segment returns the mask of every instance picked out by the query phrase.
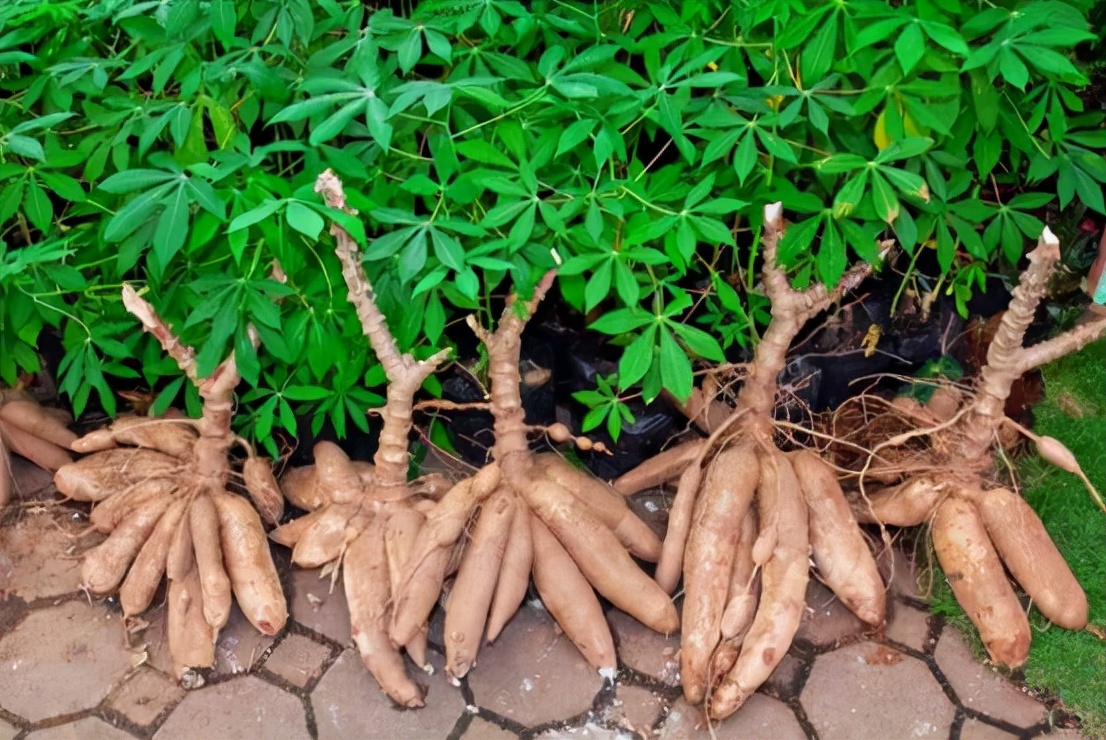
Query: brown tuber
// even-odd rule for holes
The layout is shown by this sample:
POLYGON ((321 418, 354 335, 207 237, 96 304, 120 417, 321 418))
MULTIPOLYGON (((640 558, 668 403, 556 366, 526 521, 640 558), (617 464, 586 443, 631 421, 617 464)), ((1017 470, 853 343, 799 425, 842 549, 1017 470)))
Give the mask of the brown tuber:
POLYGON ((67 426, 69 418, 64 412, 43 407, 29 395, 19 390, 0 388, 0 510, 11 500, 13 489, 10 455, 17 454, 44 469, 53 472, 72 461, 70 446, 77 437, 67 426))
MULTIPOLYGON (((118 591, 125 619, 132 625, 142 624, 134 618, 148 609, 164 576, 168 578, 168 641, 176 678, 189 687, 202 684, 195 670, 213 667, 217 635, 228 619, 235 599, 248 620, 262 633, 272 636, 285 627, 287 607, 259 514, 244 496, 226 491, 233 473, 226 452, 238 441, 230 427, 233 392, 239 378, 232 355, 205 380, 196 376, 193 350, 181 343, 145 300, 127 285, 123 289, 123 302, 196 384, 204 404, 201 419, 121 417, 111 425, 71 441, 72 450, 91 453, 59 469, 54 478, 60 493, 73 499, 95 503, 90 518, 92 526, 109 537, 83 556, 82 583, 91 593, 104 596, 118 591)), ((249 446, 242 474, 247 494, 262 507, 267 520, 279 518, 283 505, 268 462, 254 456, 249 446)))
MULTIPOLYGON (((995 456, 1003 443, 1001 431, 1017 430, 1034 440, 1043 459, 1083 479, 1099 507, 1106 507, 1086 479, 1073 454, 1055 438, 1037 436, 1005 416, 1006 401, 1015 382, 1027 372, 1106 335, 1106 316, 1034 345, 1024 347, 1024 338, 1060 253, 1058 239, 1046 227, 1029 258, 1029 264, 1015 287, 1008 309, 1002 314, 974 389, 965 397, 949 387, 938 389, 927 406, 937 423, 916 416, 910 420, 913 431, 889 439, 854 437, 849 444, 870 443, 873 451, 856 475, 861 489, 852 499, 852 509, 861 521, 902 526, 930 524, 935 552, 954 594, 978 630, 993 661, 1013 668, 1022 665, 1028 655, 1031 633, 1025 612, 1008 579, 1007 570, 1044 616, 1062 628, 1081 629, 1088 623, 1087 597, 1032 508, 1017 494, 1006 487, 995 466, 995 456), (866 475, 877 453, 882 457, 899 455, 898 474, 873 485, 866 475)), ((898 408, 859 415, 860 430, 879 429, 898 408)), ((854 406, 866 407, 866 399, 859 397, 854 406)), ((843 466, 852 452, 840 455, 843 466)))
MULTIPOLYGON (((783 454, 775 445, 772 413, 788 347, 803 325, 837 297, 821 285, 802 293, 792 289, 775 259, 784 224, 779 203, 765 207, 764 284, 772 305, 772 318, 750 365, 734 409, 699 392, 680 408, 711 437, 675 446, 615 480, 614 487, 625 495, 679 477, 656 575, 657 582, 669 593, 674 592, 682 572, 684 587, 683 627, 681 637, 681 679, 686 700, 704 704, 711 719, 721 719, 735 712, 764 681, 787 652, 799 624, 804 606, 811 550, 825 581, 864 621, 877 626, 885 617, 885 595, 873 557, 862 537, 833 472, 822 459, 810 453, 783 454)), ((849 272, 838 290, 855 288, 868 268, 849 272)))

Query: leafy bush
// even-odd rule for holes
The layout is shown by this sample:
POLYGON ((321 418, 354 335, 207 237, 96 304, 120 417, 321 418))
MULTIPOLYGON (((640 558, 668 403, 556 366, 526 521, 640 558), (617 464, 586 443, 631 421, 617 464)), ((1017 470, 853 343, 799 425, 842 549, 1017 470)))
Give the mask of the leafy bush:
POLYGON ((836 282, 851 259, 873 259, 875 238, 890 230, 913 259, 934 247, 942 282, 962 303, 992 263, 1018 261, 1026 238, 1039 234, 1041 206, 1080 199, 1102 213, 1106 164, 1102 112, 1086 112, 1075 90, 1086 82, 1067 52, 1090 35, 1083 8, 1049 0, 990 4, 937 0, 902 3, 735 2, 422 2, 408 17, 340 0, 8 1, 0 10, 0 233, 5 243, 0 264, 0 379, 35 366, 35 336, 46 327, 58 328, 66 350, 60 384, 80 413, 94 388, 105 408, 115 409, 108 375, 160 388, 159 407, 190 390, 125 315, 117 299, 120 282, 138 279, 150 285, 151 300, 198 350, 202 373, 234 348, 245 382, 243 428, 269 444, 273 424, 295 433, 297 414, 309 413, 316 430, 329 417, 340 431, 381 400, 368 390, 383 381, 342 295, 336 260, 320 241, 324 208, 309 188, 320 169, 334 167, 369 226, 342 221, 365 244, 369 271, 400 345, 423 353, 451 341, 447 327, 464 312, 490 313, 509 282, 524 290, 542 271, 559 264, 561 296, 625 349, 617 378, 586 398, 600 410, 588 418, 616 433, 628 415, 615 393, 640 385, 645 398, 690 392, 694 358, 720 362, 731 349, 754 342, 765 304, 755 293, 753 238, 762 204, 779 199, 796 220, 780 249, 798 281, 836 282), (262 336, 260 353, 246 339, 251 323, 262 336), (288 281, 271 276, 276 259, 288 281))

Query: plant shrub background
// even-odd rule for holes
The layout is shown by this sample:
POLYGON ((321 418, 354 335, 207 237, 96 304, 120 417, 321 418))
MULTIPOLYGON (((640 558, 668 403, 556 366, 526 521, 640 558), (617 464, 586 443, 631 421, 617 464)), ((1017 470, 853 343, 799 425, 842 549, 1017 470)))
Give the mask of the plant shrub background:
POLYGON ((1079 200, 1102 214, 1106 137, 1102 111, 1086 111, 1076 91, 1088 81, 1068 58, 1075 44, 1093 40, 1086 18, 1090 3, 1002 2, 981 10, 971 2, 798 2, 610 3, 424 2, 404 15, 337 0, 62 1, 12 0, 0 8, 0 381, 37 368, 41 332, 61 337, 60 387, 80 414, 93 396, 112 413, 114 378, 158 389, 157 407, 197 400, 171 363, 125 314, 117 298, 121 281, 149 284, 150 299, 198 351, 202 373, 235 348, 245 385, 238 428, 273 448, 273 426, 297 433, 297 417, 363 427, 384 375, 361 341, 333 256, 317 245, 325 220, 310 183, 325 166, 335 168, 368 226, 344 222, 362 243, 381 304, 402 347, 424 354, 451 342, 451 323, 468 312, 496 312, 495 298, 513 284, 523 290, 559 260, 563 300, 594 319, 589 326, 625 346, 618 372, 583 399, 595 408, 585 426, 605 423, 614 435, 629 416, 617 393, 639 386, 648 400, 665 388, 682 398, 691 390, 693 359, 722 361, 727 351, 754 341, 765 303, 756 293, 753 246, 762 204, 780 199, 795 222, 780 250, 800 285, 814 279, 833 284, 852 260, 873 258, 875 237, 890 232, 913 259, 933 249, 939 285, 962 305, 990 270, 1010 269, 1041 228, 1040 208, 1079 200), (263 339, 256 353, 245 336, 251 322, 263 339), (274 258, 288 275, 285 283, 270 277, 274 258))

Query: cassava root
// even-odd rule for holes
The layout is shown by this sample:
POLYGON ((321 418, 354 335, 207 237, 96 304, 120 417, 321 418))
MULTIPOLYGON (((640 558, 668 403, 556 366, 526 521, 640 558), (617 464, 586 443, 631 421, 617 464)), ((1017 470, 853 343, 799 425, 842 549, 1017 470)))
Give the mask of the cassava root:
MULTIPOLYGON (((389 638, 395 596, 414 545, 414 537, 423 524, 425 504, 442 496, 448 485, 439 474, 408 483, 408 441, 415 393, 449 353, 446 349, 421 362, 408 353, 401 354, 375 300, 373 289, 362 267, 360 251, 351 236, 335 222, 331 228, 349 297, 365 334, 384 369, 388 383, 387 402, 380 412, 383 423, 373 464, 351 461, 338 445, 324 441, 314 445, 314 465, 286 471, 281 485, 290 502, 311 512, 278 528, 271 535, 274 541, 292 547, 292 561, 304 568, 326 566, 336 575, 340 567, 350 615, 352 637, 363 663, 383 690, 400 707, 415 708, 424 706, 425 689, 410 676, 401 651, 402 647, 419 667, 429 671, 426 654, 428 628, 425 621, 415 626, 408 641, 397 644, 389 638)), ((329 169, 317 178, 315 189, 332 208, 355 214, 347 205, 341 182, 329 169)))
POLYGON ((78 436, 67 428, 70 417, 62 411, 43 407, 29 395, 17 389, 0 389, 0 510, 11 500, 14 487, 11 469, 10 454, 17 454, 44 469, 53 472, 72 461, 70 446, 78 436))
POLYGON ((230 429, 230 413, 238 377, 233 355, 204 380, 196 376, 193 348, 182 345, 150 305, 128 286, 123 286, 123 302, 197 386, 204 404, 201 419, 121 417, 109 426, 70 441, 71 449, 88 455, 57 470, 54 483, 67 498, 94 503, 90 523, 109 537, 84 555, 82 583, 90 593, 104 596, 118 591, 126 623, 138 626, 137 616, 149 609, 162 579, 167 578, 168 643, 176 678, 189 687, 203 684, 196 671, 214 666, 216 638, 229 619, 234 600, 255 629, 272 636, 285 627, 287 607, 258 509, 271 524, 281 516, 284 505, 268 462, 254 456, 250 448, 243 472, 246 492, 259 508, 227 489, 232 477, 227 452, 238 440, 230 429))
POLYGON ((613 486, 624 495, 679 477, 679 481, 655 577, 666 592, 674 592, 683 574, 684 600, 681 640, 681 679, 686 700, 703 704, 712 720, 733 714, 768 677, 788 650, 801 619, 808 580, 811 551, 824 582, 864 621, 876 627, 885 618, 885 593, 874 559, 831 468, 818 455, 802 452, 786 454, 776 448, 772 418, 779 374, 783 369, 788 347, 803 325, 843 293, 856 287, 870 268, 851 270, 834 293, 819 285, 804 292, 793 290, 776 262, 776 249, 784 228, 780 204, 765 207, 763 246, 765 289, 772 303, 772 317, 732 409, 701 391, 679 407, 711 437, 677 446, 621 476, 613 486))
MULTIPOLYGON (((875 414, 861 414, 853 423, 860 431, 850 443, 871 446, 871 454, 857 461, 854 454, 839 455, 841 464, 857 466, 852 507, 860 521, 899 526, 930 525, 935 553, 954 594, 978 630, 993 662, 1010 667, 1022 666, 1029 654, 1031 635, 1026 614, 1007 577, 1007 570, 1046 618, 1063 628, 1082 629, 1088 623, 1088 598, 1032 508, 1000 478, 995 466, 995 452, 1002 448, 1002 433, 1015 429, 1035 441, 1042 458, 1087 480, 1071 452, 1055 439, 1037 436, 1006 417, 1004 407, 1014 382, 1026 372, 1106 335, 1106 316, 1030 347, 1023 346, 1024 335, 1045 292, 1048 278, 1060 254, 1058 240, 1046 226, 1000 322, 973 392, 965 395, 951 388, 941 388, 923 408, 907 413, 908 431, 888 439, 873 439, 871 429, 888 428, 907 409, 905 404, 894 404, 875 414), (895 464, 896 473, 870 476, 876 455, 895 464)), ((864 398, 835 411, 835 418, 856 413, 864 398)), ((1101 499, 1091 487, 1091 494, 1101 508, 1101 499)))
MULTIPOLYGON (((609 679, 615 674, 616 660, 612 637, 596 592, 652 629, 666 633, 676 631, 679 619, 670 597, 634 563, 632 556, 655 561, 661 554, 661 540, 631 512, 624 498, 607 484, 570 465, 557 454, 531 454, 519 391, 519 354, 522 329, 553 281, 552 271, 539 281, 529 301, 512 294, 495 331, 490 333, 470 317, 469 324, 488 350, 494 436, 493 461, 474 475, 459 482, 434 505, 416 539, 395 610, 390 636, 397 644, 406 644, 428 617, 448 572, 450 555, 460 541, 464 545, 457 576, 445 608, 446 671, 456 679, 467 674, 476 663, 481 642, 494 640, 523 601, 529 575, 554 619, 590 663, 609 679)), ((556 426, 548 431, 553 440, 573 441, 571 433, 556 426)))

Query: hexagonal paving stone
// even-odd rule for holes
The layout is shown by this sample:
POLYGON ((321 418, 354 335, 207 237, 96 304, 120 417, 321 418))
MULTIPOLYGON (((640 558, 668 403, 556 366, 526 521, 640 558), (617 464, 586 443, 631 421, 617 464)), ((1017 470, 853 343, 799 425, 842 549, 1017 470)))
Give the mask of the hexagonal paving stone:
POLYGON ((1047 711, 1044 705, 1027 696, 1017 687, 990 669, 978 663, 963 638, 952 628, 946 627, 941 634, 934 656, 939 666, 962 703, 966 707, 1021 727, 1033 726, 1045 718, 1047 711))
POLYGON ((665 705, 664 698, 647 688, 619 684, 616 688, 617 703, 611 712, 611 719, 620 726, 641 736, 649 736, 652 727, 658 723, 665 705))
POLYGON ((921 651, 925 650, 928 638, 929 626, 928 622, 929 614, 912 606, 892 600, 889 604, 890 617, 885 634, 888 639, 921 651))
POLYGON ((296 569, 292 575, 290 588, 288 593, 291 617, 298 623, 343 645, 352 644, 351 629, 347 604, 340 576, 332 591, 330 591, 330 577, 319 579, 320 569, 304 570, 296 569))
POLYGON ((875 643, 861 642, 817 657, 800 699, 807 716, 822 740, 874 738, 880 740, 891 737, 947 737, 956 711, 926 664, 905 654, 875 643))
MULTIPOLYGON (((216 663, 211 676, 217 678, 247 673, 257 666, 275 639, 260 632, 250 624, 238 606, 234 603, 227 625, 220 631, 216 645, 216 663)), ((149 627, 136 641, 146 643, 149 665, 172 676, 173 666, 166 633, 167 614, 163 604, 142 615, 149 623, 149 627)))
POLYGON ((474 717, 462 737, 466 740, 511 740, 517 738, 516 734, 506 730, 480 717, 474 717))
POLYGON ((752 695, 735 714, 721 722, 709 727, 701 709, 690 705, 682 697, 674 704, 659 733, 660 740, 705 740, 710 737, 719 740, 747 740, 751 738, 771 738, 775 740, 805 740, 806 736, 794 714, 788 706, 760 693, 752 695))
POLYGON ((0 740, 11 740, 20 732, 19 728, 13 726, 2 720, 0 720, 0 740))
POLYGON ((279 737, 285 740, 310 737, 307 729, 303 703, 299 698, 265 682, 256 676, 244 676, 216 685, 190 692, 155 735, 155 739, 166 739, 186 737, 253 740, 257 738, 279 737))
POLYGON ((148 726, 154 723, 166 710, 180 702, 185 697, 185 692, 179 685, 163 674, 144 666, 124 682, 108 699, 108 706, 139 726, 148 726))
POLYGON ((383 692, 364 666, 356 650, 347 648, 327 671, 310 696, 320 739, 364 737, 421 740, 425 738, 447 737, 465 710, 465 703, 458 688, 449 685, 443 671, 444 661, 435 651, 428 654, 435 671, 433 675, 419 674, 411 662, 407 661, 408 670, 415 680, 428 688, 426 707, 416 710, 399 709, 383 692))
POLYGON ((911 597, 923 598, 918 585, 919 572, 913 557, 896 546, 889 550, 883 550, 877 556, 877 563, 884 582, 889 584, 894 592, 911 597))
POLYGON ((543 610, 527 604, 517 613, 494 643, 481 648, 477 665, 467 677, 478 706, 532 727, 555 720, 566 720, 588 710, 602 685, 602 680, 597 671, 590 666, 571 642, 559 632, 549 614, 543 610))
POLYGON ((302 635, 294 634, 286 637, 273 651, 265 663, 265 668, 296 686, 302 688, 322 674, 322 666, 330 655, 330 649, 302 635))
POLYGON ((132 740, 132 735, 95 717, 87 717, 75 722, 29 733, 26 737, 30 740, 87 740, 92 737, 98 740, 132 740))
POLYGON ((858 618, 827 588, 813 579, 807 587, 806 604, 796 638, 806 640, 818 646, 833 645, 843 638, 863 633, 868 627, 858 618))
POLYGON ((0 640, 0 703, 7 710, 32 722, 59 715, 73 713, 96 706, 106 697, 113 687, 133 665, 134 657, 123 645, 123 630, 118 616, 101 607, 77 600, 32 612, 12 631, 0 640))
POLYGON ((765 683, 765 688, 770 695, 787 700, 797 696, 800 689, 799 682, 801 672, 804 666, 804 662, 793 655, 787 654, 781 661, 765 683))
POLYGON ((78 545, 77 534, 84 526, 70 518, 65 508, 51 507, 38 512, 24 515, 0 529, 0 599, 13 595, 28 602, 42 598, 56 597, 77 591, 81 580, 81 560, 74 553, 103 539, 89 538, 78 545))
POLYGON ((615 640, 618 655, 622 663, 628 667, 673 686, 679 684, 679 633, 666 636, 646 627, 632 617, 617 609, 612 609, 607 612, 607 620, 615 640))
POLYGON ((629 734, 621 730, 614 730, 591 723, 582 726, 553 729, 541 733, 538 737, 544 740, 575 740, 579 739, 590 740, 630 740, 629 734))
POLYGON ((261 633, 249 622, 236 604, 232 608, 227 625, 220 631, 216 646, 216 663, 213 676, 220 677, 251 672, 260 662, 269 648, 274 644, 275 638, 261 633))
POLYGON ((10 457, 11 463, 11 476, 14 482, 12 494, 24 502, 36 500, 52 500, 57 490, 54 486, 52 473, 31 463, 18 455, 10 457))
POLYGON ((1017 736, 992 725, 986 723, 969 717, 962 726, 960 734, 960 740, 1011 740, 1017 736))

